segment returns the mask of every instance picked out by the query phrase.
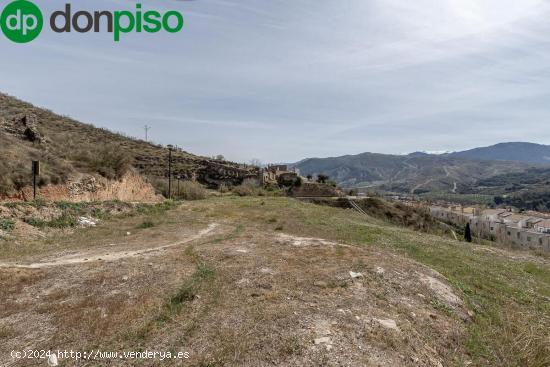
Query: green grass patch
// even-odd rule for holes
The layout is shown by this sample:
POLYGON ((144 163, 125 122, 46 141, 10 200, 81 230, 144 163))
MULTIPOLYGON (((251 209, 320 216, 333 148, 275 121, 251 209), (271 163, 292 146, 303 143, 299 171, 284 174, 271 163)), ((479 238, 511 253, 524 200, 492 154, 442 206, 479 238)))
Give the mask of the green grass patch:
POLYGON ((14 230, 15 228, 15 222, 13 219, 9 218, 1 218, 0 221, 0 230, 7 232, 10 232, 14 230))
POLYGON ((181 311, 185 304, 194 300, 205 282, 210 282, 214 280, 215 276, 215 269, 208 264, 198 259, 198 256, 193 252, 192 247, 189 247, 191 252, 187 252, 193 257, 195 257, 196 263, 196 269, 193 275, 182 284, 175 294, 171 296, 169 300, 167 301, 163 310, 157 318, 157 323, 163 324, 171 319, 173 315, 181 311))
POLYGON ((151 228, 155 226, 155 223, 153 221, 149 220, 146 220, 137 226, 138 229, 146 229, 151 228))
POLYGON ((59 217, 50 221, 46 221, 36 218, 29 218, 25 220, 27 224, 31 225, 38 228, 55 228, 59 229, 75 227, 78 225, 78 219, 74 216, 70 214, 64 213, 59 217))

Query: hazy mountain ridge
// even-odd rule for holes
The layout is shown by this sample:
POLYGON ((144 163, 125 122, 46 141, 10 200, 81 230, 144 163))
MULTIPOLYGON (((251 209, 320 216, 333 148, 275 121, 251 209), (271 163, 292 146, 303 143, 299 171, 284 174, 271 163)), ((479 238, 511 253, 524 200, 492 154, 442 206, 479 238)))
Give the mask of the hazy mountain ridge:
POLYGON ((468 150, 446 154, 446 156, 458 158, 474 159, 479 160, 496 160, 515 161, 536 164, 550 164, 550 146, 539 144, 523 142, 509 142, 507 143, 500 143, 492 146, 476 148, 468 150))
POLYGON ((462 152, 439 154, 431 154, 423 152, 417 152, 406 155, 394 155, 371 153, 366 153, 338 157, 305 159, 294 165, 304 175, 327 174, 340 184, 347 187, 368 186, 376 186, 389 191, 418 193, 429 191, 447 191, 458 192, 476 185, 478 181, 501 175, 512 174, 517 174, 541 164, 544 160, 546 149, 550 158, 550 147, 527 143, 503 143, 492 147, 480 148, 462 152), (511 155, 513 151, 521 152, 515 157, 511 155), (488 160, 484 157, 494 157, 488 160), (527 162, 528 157, 531 161, 527 162))

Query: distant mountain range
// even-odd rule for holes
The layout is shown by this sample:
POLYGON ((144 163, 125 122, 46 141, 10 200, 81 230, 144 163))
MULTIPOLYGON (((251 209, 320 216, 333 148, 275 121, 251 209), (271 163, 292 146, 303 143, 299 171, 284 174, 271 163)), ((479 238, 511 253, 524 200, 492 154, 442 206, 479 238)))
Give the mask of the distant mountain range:
POLYGON ((512 161, 522 162, 534 164, 550 164, 550 146, 538 144, 521 142, 510 142, 508 143, 502 143, 487 147, 477 148, 469 150, 447 154, 446 155, 451 157, 481 160, 489 160, 512 161))
POLYGON ((480 180, 485 180, 495 176, 519 174, 535 167, 550 166, 550 146, 528 143, 503 143, 488 147, 480 148, 459 152, 440 154, 432 154, 421 152, 417 152, 406 155, 393 155, 370 153, 327 158, 312 158, 303 160, 293 165, 300 170, 302 175, 316 175, 321 173, 328 175, 344 187, 375 187, 389 191, 413 193, 434 192, 451 192, 458 193, 471 190, 480 180))

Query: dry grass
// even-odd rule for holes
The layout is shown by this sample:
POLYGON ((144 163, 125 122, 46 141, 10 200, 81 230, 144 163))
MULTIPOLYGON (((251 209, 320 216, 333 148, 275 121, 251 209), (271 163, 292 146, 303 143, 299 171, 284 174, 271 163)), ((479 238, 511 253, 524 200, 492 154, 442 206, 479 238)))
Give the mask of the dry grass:
POLYGON ((205 187, 200 184, 196 182, 190 181, 183 181, 178 183, 175 183, 174 196, 175 199, 184 200, 200 200, 204 199, 208 196, 208 192, 205 187))
MULTIPOLYGON (((0 195, 12 192, 33 184, 29 170, 30 160, 39 160, 43 163, 39 185, 64 183, 72 173, 78 172, 102 175, 109 178, 118 178, 132 165, 143 175, 149 177, 159 192, 162 190, 168 168, 168 151, 166 147, 155 144, 80 122, 66 116, 61 116, 49 111, 0 93, 0 120, 11 121, 14 117, 32 113, 37 117, 39 133, 46 139, 41 145, 6 135, 0 126, 0 195)), ((191 173, 203 170, 212 164, 211 160, 177 149, 172 152, 172 171, 175 176, 191 177, 191 173)), ((219 161, 215 164, 234 168, 240 166, 233 162, 219 161)))
MULTIPOLYGON (((62 251, 105 251, 113 242, 119 250, 176 242, 214 222, 221 224, 219 230, 194 242, 162 252, 117 261, 38 269, 0 269, 1 353, 24 342, 30 345, 67 348, 144 349, 187 351, 191 353, 190 366, 331 365, 443 365, 460 366, 469 360, 474 365, 503 366, 548 366, 549 295, 549 267, 546 259, 528 254, 521 258, 510 252, 489 253, 472 246, 435 236, 415 232, 363 217, 351 211, 307 204, 284 198, 226 196, 185 203, 176 210, 144 213, 140 216, 115 218, 95 228, 75 232, 50 244, 45 239, 43 252, 55 255, 62 251), (450 305, 419 280, 419 274, 434 274, 418 263, 423 263, 443 274, 469 307, 450 305), (382 327, 373 318, 396 320, 400 333, 382 327), (334 348, 328 351, 325 344, 315 345, 313 340, 326 334, 334 348), (351 280, 349 270, 363 273, 363 278, 351 280), (155 227, 135 229, 146 221, 154 221, 155 227), (16 322, 25 318, 29 321, 21 326, 16 322), (27 323, 35 325, 29 333, 27 323), (274 230, 281 225, 283 233, 274 230)), ((142 365, 163 365, 156 361, 143 361, 142 365)), ((115 360, 109 365, 125 365, 115 360)))

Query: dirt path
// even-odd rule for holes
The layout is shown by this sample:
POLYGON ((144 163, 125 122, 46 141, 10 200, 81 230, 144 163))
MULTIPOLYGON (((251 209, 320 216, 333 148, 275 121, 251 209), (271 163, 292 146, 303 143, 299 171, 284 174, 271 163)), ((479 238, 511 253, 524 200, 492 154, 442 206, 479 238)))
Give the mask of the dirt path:
POLYGON ((0 263, 0 268, 16 268, 37 269, 57 266, 87 263, 99 261, 113 261, 162 251, 172 247, 179 246, 202 238, 212 233, 218 227, 218 223, 211 223, 206 228, 191 236, 181 241, 161 246, 152 247, 136 250, 111 251, 107 248, 96 249, 89 251, 80 252, 60 257, 53 261, 45 262, 47 261, 28 264, 0 263))

